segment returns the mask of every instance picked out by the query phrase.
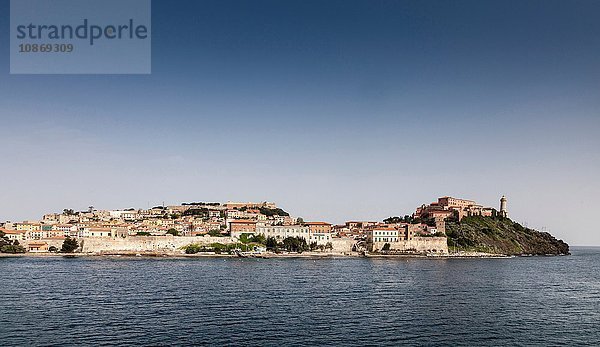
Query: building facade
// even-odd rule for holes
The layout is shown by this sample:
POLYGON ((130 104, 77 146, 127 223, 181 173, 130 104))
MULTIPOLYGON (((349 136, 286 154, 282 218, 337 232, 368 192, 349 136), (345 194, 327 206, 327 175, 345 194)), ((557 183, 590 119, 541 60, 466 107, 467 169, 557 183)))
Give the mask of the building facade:
POLYGON ((292 237, 297 237, 304 238, 308 244, 315 242, 319 245, 325 245, 332 241, 331 229, 331 225, 329 225, 329 232, 326 226, 322 226, 311 231, 311 227, 308 225, 287 225, 283 226, 279 225, 265 225, 256 227, 256 233, 264 236, 267 238, 272 237, 282 242, 285 238, 292 237))

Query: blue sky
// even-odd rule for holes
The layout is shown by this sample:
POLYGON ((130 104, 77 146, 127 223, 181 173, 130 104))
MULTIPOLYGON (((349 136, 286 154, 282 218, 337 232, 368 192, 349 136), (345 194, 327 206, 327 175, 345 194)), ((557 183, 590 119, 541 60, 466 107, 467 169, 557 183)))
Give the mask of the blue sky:
POLYGON ((382 219, 391 215, 411 214, 416 206, 444 195, 470 198, 495 207, 501 194, 508 196, 510 216, 533 227, 543 227, 572 244, 600 245, 600 234, 595 230, 596 200, 600 193, 600 138, 600 1, 152 1, 152 75, 9 75, 9 0, 0 2, 0 95, 1 134, 0 221, 38 218, 45 212, 73 208, 127 208, 188 201, 271 200, 306 220, 382 219))

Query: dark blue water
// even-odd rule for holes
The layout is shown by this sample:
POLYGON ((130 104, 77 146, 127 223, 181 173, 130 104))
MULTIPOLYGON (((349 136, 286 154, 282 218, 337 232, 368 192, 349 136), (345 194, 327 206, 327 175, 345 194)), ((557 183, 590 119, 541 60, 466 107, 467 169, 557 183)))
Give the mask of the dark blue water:
POLYGON ((600 345, 600 248, 576 248, 569 257, 540 257, 505 259, 441 260, 415 259, 250 259, 29 258, 0 258, 0 345, 354 345, 596 345, 600 345))

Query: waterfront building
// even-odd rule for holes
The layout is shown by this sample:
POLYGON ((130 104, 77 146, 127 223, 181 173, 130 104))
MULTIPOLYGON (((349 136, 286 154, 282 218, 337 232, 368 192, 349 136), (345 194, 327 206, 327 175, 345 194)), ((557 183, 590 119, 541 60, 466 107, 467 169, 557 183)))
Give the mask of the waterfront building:
POLYGON ((77 236, 81 238, 86 237, 112 237, 112 231, 110 228, 88 227, 84 227, 79 230, 79 235, 77 236))
POLYGON ((266 238, 273 237, 279 241, 281 241, 289 237, 297 237, 304 238, 308 244, 315 242, 319 245, 324 245, 332 241, 331 226, 329 223, 320 224, 324 222, 313 222, 313 228, 307 223, 304 225, 260 225, 256 227, 256 233, 265 236, 266 238))
POLYGON ((391 227, 378 227, 371 230, 367 233, 367 243, 390 242, 397 242, 399 239, 399 233, 397 228, 391 227))
POLYGON ((47 243, 45 242, 39 241, 35 241, 33 242, 29 242, 27 245, 27 251, 30 252, 36 253, 37 252, 47 252, 49 247, 47 243))
POLYGON ((23 241, 28 240, 28 231, 24 230, 1 230, 5 233, 5 237, 12 241, 19 241, 19 242, 23 241))
POLYGON ((310 238, 310 230, 308 226, 302 225, 290 225, 286 226, 278 225, 271 226, 258 226, 256 230, 256 234, 261 234, 268 238, 269 237, 273 237, 279 240, 282 240, 288 237, 303 237, 308 243, 310 238))
POLYGON ((230 236, 238 238, 243 234, 255 234, 257 226, 256 225, 256 221, 250 220, 236 219, 238 220, 232 220, 228 222, 229 226, 230 236))
POLYGON ((319 244, 330 242, 332 237, 332 224, 325 222, 306 222, 305 225, 309 227, 309 242, 316 242, 319 244))

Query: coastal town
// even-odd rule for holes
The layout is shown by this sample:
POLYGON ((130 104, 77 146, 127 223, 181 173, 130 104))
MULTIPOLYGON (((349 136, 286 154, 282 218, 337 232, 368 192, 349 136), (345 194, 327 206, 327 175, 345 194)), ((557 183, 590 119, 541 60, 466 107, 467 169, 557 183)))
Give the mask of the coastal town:
POLYGON ((169 206, 157 206, 147 209, 98 210, 91 206, 85 212, 66 209, 59 213, 48 213, 39 220, 16 222, 7 221, 0 224, 0 235, 3 241, 2 253, 57 253, 65 250, 65 244, 74 244, 66 251, 87 254, 193 254, 198 253, 209 254, 222 253, 242 255, 248 254, 316 252, 320 254, 335 254, 344 255, 374 253, 399 254, 428 254, 443 255, 449 253, 446 231, 446 221, 451 220, 459 221, 466 216, 507 217, 507 200, 503 195, 498 209, 483 206, 472 200, 444 196, 431 203, 418 206, 413 214, 400 217, 391 217, 381 221, 348 221, 342 224, 334 224, 323 221, 308 221, 293 216, 272 202, 195 202, 169 206))

